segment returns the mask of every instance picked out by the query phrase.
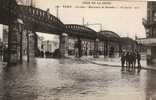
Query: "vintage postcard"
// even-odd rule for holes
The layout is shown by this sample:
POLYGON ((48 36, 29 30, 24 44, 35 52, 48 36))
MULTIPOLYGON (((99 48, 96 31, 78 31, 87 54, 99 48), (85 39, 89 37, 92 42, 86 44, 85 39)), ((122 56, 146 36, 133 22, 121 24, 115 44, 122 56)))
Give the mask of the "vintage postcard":
POLYGON ((156 1, 138 0, 0 0, 0 100, 156 100, 156 23, 156 1))

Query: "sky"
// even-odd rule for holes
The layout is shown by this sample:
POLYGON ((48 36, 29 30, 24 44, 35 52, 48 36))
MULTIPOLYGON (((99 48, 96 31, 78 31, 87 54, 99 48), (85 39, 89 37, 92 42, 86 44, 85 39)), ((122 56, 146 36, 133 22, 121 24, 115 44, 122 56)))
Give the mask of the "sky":
MULTIPOLYGON (((85 1, 97 1, 95 0, 46 0, 46 3, 45 0, 35 0, 36 7, 38 7, 44 10, 47 10, 45 9, 49 8, 51 13, 52 14, 56 16, 56 6, 59 5, 59 17, 62 22, 66 24, 78 24, 82 25, 83 21, 82 20, 84 16, 84 22, 85 24, 88 23, 90 24, 101 23, 103 27, 101 28, 104 30, 110 30, 115 32, 121 36, 127 36, 133 38, 134 38, 136 34, 138 37, 143 38, 145 37, 145 30, 142 24, 142 18, 146 18, 147 8, 147 3, 142 1, 138 2, 134 2, 130 1, 131 2, 119 1, 109 1, 110 4, 103 4, 102 6, 112 6, 116 7, 115 9, 111 8, 75 8, 75 6, 87 6, 89 5, 81 4, 85 1), (72 5, 72 8, 64 8, 65 5, 72 5), (131 9, 127 8, 125 7, 131 7, 131 9)), ((87 27, 89 27, 97 31, 100 31, 100 27, 97 25, 91 25, 87 27)), ((99 1, 105 1, 103 0, 96 0, 99 1)), ((107 3, 108 3, 108 0, 104 2, 107 3)), ((93 6, 97 6, 95 5, 90 5, 93 6)))
MULTIPOLYGON (((142 18, 146 18, 147 8, 147 3, 142 0, 136 2, 129 0, 129 2, 125 2, 124 0, 119 1, 109 0, 105 1, 107 0, 34 0, 33 2, 34 2, 36 7, 44 10, 50 9, 50 13, 56 16, 56 6, 59 5, 58 14, 61 21, 65 24, 78 24, 82 25, 83 23, 83 17, 84 19, 84 23, 87 24, 94 24, 98 23, 102 24, 102 29, 104 30, 108 30, 113 31, 121 36, 135 38, 135 34, 136 35, 141 38, 144 38, 145 36, 145 30, 142 24, 142 18), (95 1, 99 1, 104 3, 106 4, 84 4, 84 1, 90 2, 95 1), (102 6, 107 7, 105 6, 112 7, 110 6, 115 7, 117 8, 88 8, 88 6, 102 6), (87 8, 74 8, 77 6, 84 6, 87 8), (71 4, 72 8, 66 8, 64 7, 71 4)), ((89 27, 95 30, 96 31, 100 31, 100 26, 96 25, 90 25, 87 27, 89 27)), ((42 33, 43 34, 38 34, 48 39, 52 39, 53 36, 44 34, 42 33)))

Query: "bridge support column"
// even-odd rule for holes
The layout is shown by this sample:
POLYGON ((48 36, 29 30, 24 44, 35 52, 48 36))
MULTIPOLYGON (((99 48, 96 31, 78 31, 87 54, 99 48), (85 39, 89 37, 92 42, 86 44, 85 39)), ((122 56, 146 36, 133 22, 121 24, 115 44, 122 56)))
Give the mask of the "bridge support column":
POLYGON ((37 57, 39 53, 38 50, 38 37, 36 33, 34 33, 34 45, 35 53, 35 57, 37 57))
POLYGON ((109 44, 107 39, 105 42, 104 55, 104 56, 108 56, 109 52, 109 47, 108 46, 109 44))
POLYGON ((99 52, 98 47, 99 47, 98 43, 99 45, 99 39, 96 39, 94 42, 94 58, 98 58, 99 56, 99 52))
POLYGON ((86 46, 85 50, 86 49, 85 55, 88 56, 88 42, 87 40, 85 46, 86 46))
POLYGON ((35 36, 33 32, 31 31, 27 31, 27 62, 30 62, 30 60, 33 60, 35 56, 35 36))
POLYGON ((79 57, 82 57, 82 39, 81 41, 80 37, 78 37, 78 53, 79 57))
POLYGON ((8 45, 7 54, 8 54, 7 59, 8 65, 17 64, 20 60, 20 33, 18 27, 19 27, 16 21, 14 22, 9 25, 8 41, 8 45))
POLYGON ((67 50, 68 46, 68 35, 66 33, 62 33, 60 36, 60 47, 59 45, 60 53, 60 57, 63 58, 67 56, 68 52, 67 50))
POLYGON ((24 62, 23 61, 23 32, 21 28, 20 35, 20 63, 24 62))
POLYGON ((102 47, 103 45, 102 49, 103 48, 102 54, 103 52, 103 56, 105 56, 105 42, 103 40, 102 44, 103 43, 102 47))
POLYGON ((29 47, 29 32, 28 30, 26 34, 27 40, 27 48, 26 46, 27 50, 27 60, 28 64, 30 60, 29 47))
POLYGON ((92 57, 93 53, 93 49, 92 49, 94 46, 92 42, 92 40, 90 40, 90 46, 89 55, 91 55, 92 57))

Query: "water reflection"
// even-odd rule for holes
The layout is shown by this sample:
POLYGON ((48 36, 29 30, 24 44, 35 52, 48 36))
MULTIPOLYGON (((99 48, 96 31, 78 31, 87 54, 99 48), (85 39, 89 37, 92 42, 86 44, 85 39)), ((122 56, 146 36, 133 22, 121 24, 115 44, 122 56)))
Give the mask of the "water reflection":
POLYGON ((119 68, 99 66, 97 65, 87 63, 77 59, 76 61, 68 59, 59 59, 61 60, 53 59, 38 59, 29 64, 23 63, 25 64, 2 69, 1 68, 0 77, 0 100, 66 100, 64 99, 71 100, 87 100, 85 99, 94 100, 98 100, 96 99, 103 100, 150 100, 151 97, 152 100, 156 99, 155 94, 156 96, 156 79, 155 81, 156 76, 156 72, 152 71, 141 70, 141 72, 137 74, 137 70, 131 72, 127 71, 121 72, 119 68))
POLYGON ((34 78, 34 74, 35 75, 37 71, 36 70, 36 66, 34 61, 32 64, 31 62, 31 66, 26 64, 22 65, 7 67, 4 68, 2 72, 0 77, 2 78, 1 82, 0 83, 2 88, 0 90, 2 94, 1 93, 2 100, 29 100, 27 99, 31 100, 35 100, 32 98, 35 98, 33 91, 31 86, 37 81, 34 80, 33 82, 31 80, 33 76, 34 78), (30 86, 29 84, 30 84, 32 85, 30 86))
POLYGON ((154 71, 148 71, 145 77, 147 77, 146 80, 146 89, 145 87, 146 95, 146 99, 149 100, 156 100, 156 72, 154 71))

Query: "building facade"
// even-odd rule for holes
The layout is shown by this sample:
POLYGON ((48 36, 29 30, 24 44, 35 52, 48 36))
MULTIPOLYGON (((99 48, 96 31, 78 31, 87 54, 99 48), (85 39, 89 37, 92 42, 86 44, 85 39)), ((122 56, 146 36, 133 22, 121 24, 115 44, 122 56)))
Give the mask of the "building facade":
POLYGON ((47 52, 53 52, 57 49, 59 48, 59 40, 44 40, 44 38, 42 37, 38 37, 38 48, 40 51, 47 52))
POLYGON ((143 19, 143 24, 145 28, 146 32, 146 39, 142 40, 143 44, 145 44, 147 47, 147 61, 149 64, 156 63, 156 2, 154 1, 148 1, 147 4, 147 19, 143 19))

